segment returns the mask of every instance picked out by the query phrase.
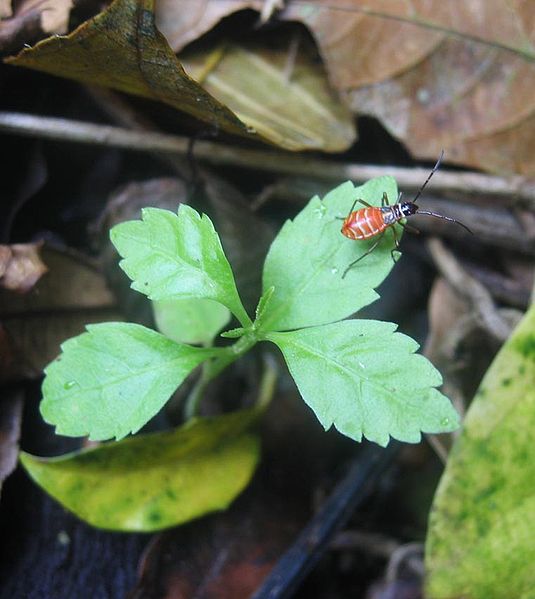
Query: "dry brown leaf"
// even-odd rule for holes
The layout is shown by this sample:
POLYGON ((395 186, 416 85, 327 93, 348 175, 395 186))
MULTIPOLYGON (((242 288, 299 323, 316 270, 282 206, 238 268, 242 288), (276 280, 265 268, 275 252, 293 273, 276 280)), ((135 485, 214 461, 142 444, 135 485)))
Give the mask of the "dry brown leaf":
MULTIPOLYGON (((297 20, 308 26, 316 40, 333 84, 345 94, 354 112, 377 117, 392 134, 406 144, 415 156, 433 160, 444 147, 447 160, 503 174, 514 173, 535 175, 535 4, 519 0, 471 0, 454 4, 437 0, 414 0, 410 3, 394 0, 290 0, 278 17, 287 20, 297 20)), ((224 0, 203 1, 196 14, 196 30, 202 32, 214 24, 214 14, 229 14, 236 6, 224 0)), ((183 17, 165 25, 169 31, 174 27, 174 47, 178 49, 186 40, 187 21, 183 17)), ((247 7, 259 9, 258 3, 251 0, 247 7)))
POLYGON ((5 245, 0 246, 0 287, 21 293, 27 293, 47 270, 46 266, 40 259, 39 252, 42 246, 41 242, 36 243, 5 245))
POLYGON ((69 338, 82 332, 86 324, 108 320, 123 320, 115 307, 115 298, 108 289, 104 278, 96 268, 79 254, 44 246, 41 254, 49 269, 47 276, 39 280, 30 293, 23 295, 0 289, 0 317, 2 324, 0 343, 5 351, 0 370, 0 380, 9 381, 41 376, 43 367, 58 355, 60 343, 69 338))
POLYGON ((398 0, 294 0, 280 16, 285 19, 301 21, 310 28, 317 41, 336 87, 345 89, 373 83, 398 74, 414 66, 437 46, 444 37, 452 36, 470 40, 478 40, 493 47, 507 49, 529 60, 535 59, 535 48, 533 42, 534 10, 520 0, 470 0, 453 4, 437 0, 413 0, 409 3, 398 0))
POLYGON ((501 173, 516 172, 526 174, 535 173, 535 155, 534 150, 535 72, 533 65, 516 55, 483 45, 464 40, 449 38, 436 51, 414 68, 393 79, 349 92, 353 109, 360 113, 369 114, 380 119, 390 132, 405 143, 415 155, 430 157, 437 156, 441 148, 445 148, 448 160, 471 165, 501 173), (504 149, 503 141, 508 141, 508 151, 504 149))
POLYGON ((200 37, 218 23, 222 18, 239 10, 247 8, 253 8, 260 10, 262 6, 262 0, 180 0, 159 0, 156 4, 155 11, 157 27, 164 35, 175 52, 179 52, 184 46, 200 37))
POLYGON ((12 11, 11 0, 0 0, 0 19, 8 18, 12 15, 12 11))
POLYGON ((256 35, 254 39, 241 40, 240 44, 228 42, 206 48, 186 49, 179 57, 186 71, 217 99, 229 108, 243 121, 254 127, 260 135, 285 148, 295 150, 322 150, 328 152, 344 151, 351 146, 356 136, 353 116, 346 106, 331 92, 324 70, 317 62, 317 54, 312 44, 307 40, 301 40, 294 54, 291 49, 297 37, 278 34, 274 35, 256 35), (290 54, 292 58, 290 72, 288 66, 290 54))
POLYGON ((162 35, 156 29, 154 23, 153 0, 115 0, 107 10, 82 25, 66 37, 51 37, 7 60, 11 64, 27 67, 90 84, 108 87, 168 104, 227 132, 252 138, 257 137, 252 129, 243 123, 229 110, 209 95, 186 74, 162 35))

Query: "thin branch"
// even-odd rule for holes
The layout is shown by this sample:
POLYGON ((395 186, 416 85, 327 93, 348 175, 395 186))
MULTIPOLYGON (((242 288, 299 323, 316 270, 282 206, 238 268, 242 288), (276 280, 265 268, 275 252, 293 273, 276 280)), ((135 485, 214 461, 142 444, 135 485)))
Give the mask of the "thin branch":
POLYGON ((477 315, 483 327, 493 336, 500 341, 504 341, 509 337, 511 330, 509 323, 504 319, 497 309, 490 293, 481 283, 467 273, 456 258, 438 238, 431 238, 427 243, 430 252, 435 263, 442 274, 446 279, 459 294, 469 300, 473 310, 477 315))
MULTIPOLYGON (((324 160, 283 151, 243 148, 200 140, 195 146, 195 155, 198 160, 217 165, 229 165, 261 171, 310 178, 312 173, 314 179, 335 182, 346 180, 363 181, 388 174, 394 177, 402 189, 417 189, 428 174, 428 169, 354 164, 324 160)), ((177 136, 159 133, 142 133, 111 126, 98 125, 77 121, 0 111, 0 131, 25 136, 123 148, 134 151, 149 152, 161 152, 183 156, 187 154, 189 139, 177 136)), ((479 194, 488 198, 492 196, 513 197, 535 207, 535 181, 519 175, 499 177, 469 172, 452 172, 438 171, 428 187, 445 193, 466 194, 479 194)))

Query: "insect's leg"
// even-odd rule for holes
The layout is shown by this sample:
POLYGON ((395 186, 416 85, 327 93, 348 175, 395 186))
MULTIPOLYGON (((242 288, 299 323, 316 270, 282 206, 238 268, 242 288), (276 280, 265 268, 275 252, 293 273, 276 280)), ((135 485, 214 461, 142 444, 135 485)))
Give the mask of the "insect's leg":
POLYGON ((348 271, 356 264, 367 256, 376 249, 376 248, 379 244, 384 234, 384 230, 379 236, 373 245, 363 254, 357 259, 348 265, 348 266, 344 271, 342 275, 342 279, 344 279, 348 271))
POLYGON ((394 256, 394 252, 402 253, 401 252, 398 245, 400 245, 398 235, 395 226, 393 226, 392 229, 393 234, 394 238, 395 246, 396 247, 391 250, 391 257, 394 263, 398 262, 397 261, 397 260, 394 256))
POLYGON ((357 203, 361 203, 367 207, 372 207, 370 204, 365 201, 361 199, 356 199, 353 203, 346 217, 341 217, 339 216, 335 217, 339 220, 346 220, 353 211, 357 203))
POLYGON ((403 223, 399 221, 399 224, 406 230, 414 234, 420 234, 420 230, 419 230, 415 227, 406 223, 403 223))
POLYGON ((390 205, 387 193, 385 192, 384 191, 382 197, 381 202, 381 206, 383 207, 388 206, 390 205))

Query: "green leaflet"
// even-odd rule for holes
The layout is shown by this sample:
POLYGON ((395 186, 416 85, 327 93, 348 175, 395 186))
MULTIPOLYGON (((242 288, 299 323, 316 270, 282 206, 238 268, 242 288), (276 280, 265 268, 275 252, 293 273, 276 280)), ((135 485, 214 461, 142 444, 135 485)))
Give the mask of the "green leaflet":
POLYGON ((173 299, 169 300, 158 300, 153 302, 153 310, 156 324, 159 331, 167 337, 179 343, 198 344, 206 346, 211 345, 215 336, 229 321, 231 316, 229 310, 221 304, 212 300, 204 299, 173 299))
POLYGON ((140 325, 125 323, 104 323, 88 326, 86 332, 65 342, 62 346, 62 354, 45 369, 46 377, 43 384, 43 398, 40 407, 44 420, 56 426, 57 433, 72 436, 88 436, 93 440, 118 439, 138 430, 159 411, 175 390, 195 367, 208 358, 217 354, 217 350, 200 349, 178 344, 155 332, 140 325))
POLYGON ((427 595, 432 599, 441 599, 460 596, 481 599, 500 597, 526 599, 535 597, 535 445, 532 438, 535 425, 535 306, 532 306, 512 335, 499 352, 486 374, 464 420, 462 433, 453 448, 436 494, 430 518, 426 547, 427 595))
POLYGON ((51 495, 82 519, 99 528, 126 531, 152 531, 183 523, 212 511, 226 508, 248 483, 256 467, 259 456, 259 438, 247 430, 259 415, 259 410, 245 410, 218 417, 195 420, 176 430, 138 436, 52 459, 39 458, 26 453, 21 453, 21 462, 32 478, 51 495))
POLYGON ((210 219, 205 215, 200 216, 192 207, 181 204, 177 215, 170 211, 154 208, 147 208, 142 211, 142 220, 124 222, 117 225, 110 232, 111 239, 123 259, 119 264, 132 280, 132 288, 147 295, 152 300, 187 299, 196 298, 211 299, 227 307, 240 321, 245 326, 251 323, 238 295, 232 271, 223 251, 220 240, 210 219))
MULTIPOLYGON (((375 240, 355 241, 345 238, 341 233, 342 217, 346 216, 356 198, 360 198, 373 205, 379 205, 384 191, 392 203, 397 197, 397 186, 393 177, 381 177, 372 180, 357 188, 350 182, 344 183, 327 194, 323 201, 316 197, 291 221, 287 221, 272 244, 265 262, 263 276, 263 292, 273 286, 274 292, 263 313, 261 329, 277 331, 318 325, 346 318, 379 297, 374 290, 384 279, 393 267, 390 251, 394 246, 392 231, 387 231, 380 245, 342 279, 342 275, 348 265, 366 251, 375 240)), ((357 204, 356 209, 364 206, 357 204)))
POLYGON ((422 432, 444 432, 454 430, 458 425, 458 417, 450 402, 435 387, 441 384, 441 376, 426 358, 413 352, 419 347, 414 340, 395 331, 396 325, 377 321, 351 320, 332 324, 284 333, 267 333, 266 338, 277 344, 283 353, 291 373, 305 401, 313 410, 326 430, 333 424, 342 433, 358 441, 364 437, 386 447, 390 436, 402 441, 419 442, 422 432))

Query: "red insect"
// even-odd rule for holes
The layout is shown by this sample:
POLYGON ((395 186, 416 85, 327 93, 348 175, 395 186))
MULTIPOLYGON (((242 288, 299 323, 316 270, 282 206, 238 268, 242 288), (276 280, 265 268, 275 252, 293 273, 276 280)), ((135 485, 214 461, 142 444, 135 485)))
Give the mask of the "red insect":
MULTIPOLYGON (((361 199, 355 200, 347 216, 344 220, 341 231, 343 235, 352 240, 362 240, 377 237, 375 243, 362 255, 345 269, 342 278, 346 276, 347 272, 357 263, 373 251, 379 244, 387 229, 398 222, 403 228, 419 233, 417 229, 400 221, 416 213, 431 216, 459 224, 470 233, 473 232, 466 226, 455 219, 432 212, 420 210, 415 203, 442 161, 444 153, 442 150, 440 157, 427 178, 412 201, 401 202, 401 192, 395 204, 390 205, 386 192, 383 193, 381 207, 373 206, 361 199), (365 207, 354 211, 356 203, 362 203, 365 207)), ((390 251, 395 263, 394 252, 399 250, 399 240, 395 228, 392 228, 395 244, 395 248, 390 251)))

